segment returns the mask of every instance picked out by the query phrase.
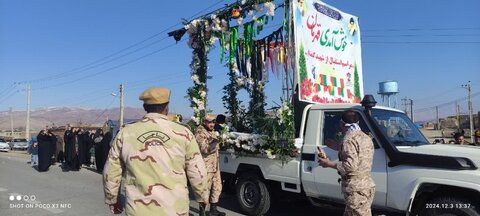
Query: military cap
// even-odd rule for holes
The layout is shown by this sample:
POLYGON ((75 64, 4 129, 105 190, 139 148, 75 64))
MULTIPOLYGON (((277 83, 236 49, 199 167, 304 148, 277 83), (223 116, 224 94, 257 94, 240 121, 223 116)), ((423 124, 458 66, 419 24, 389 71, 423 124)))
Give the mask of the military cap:
POLYGON ((144 104, 163 104, 169 102, 170 94, 170 90, 166 88, 160 87, 153 87, 144 91, 139 97, 139 99, 144 101, 144 104))
POLYGON ((217 118, 216 117, 214 114, 208 113, 208 115, 207 113, 204 119, 204 120, 209 121, 213 121, 217 118))

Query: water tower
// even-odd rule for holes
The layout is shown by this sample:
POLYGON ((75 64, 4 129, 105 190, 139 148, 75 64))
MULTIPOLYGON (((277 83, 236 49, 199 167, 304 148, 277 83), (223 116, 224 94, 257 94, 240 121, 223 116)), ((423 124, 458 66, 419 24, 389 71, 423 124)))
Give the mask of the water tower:
POLYGON ((395 108, 397 107, 397 103, 396 96, 399 93, 398 89, 398 85, 397 81, 393 81, 391 80, 389 81, 384 81, 379 83, 379 89, 378 94, 382 96, 382 104, 385 106, 395 108))

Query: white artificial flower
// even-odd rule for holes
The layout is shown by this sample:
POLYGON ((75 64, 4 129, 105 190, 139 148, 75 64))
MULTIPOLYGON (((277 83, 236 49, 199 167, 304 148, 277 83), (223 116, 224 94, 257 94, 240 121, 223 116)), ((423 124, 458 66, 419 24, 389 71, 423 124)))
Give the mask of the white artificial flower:
POLYGON ((273 152, 269 149, 267 150, 266 151, 267 157, 270 159, 275 159, 276 156, 271 153, 273 152))
POLYGON ((206 96, 206 92, 204 91, 200 91, 199 93, 201 98, 205 98, 206 96))
POLYGON ((244 5, 246 2, 246 0, 242 0, 241 3, 241 5, 244 5))
POLYGON ((205 107, 203 103, 202 103, 198 105, 198 109, 202 111, 205 110, 205 107))
POLYGON ((199 124, 199 122, 198 118, 197 118, 193 116, 190 118, 197 124, 199 124))
POLYGON ((243 79, 241 78, 237 78, 236 81, 237 86, 243 86, 245 84, 243 79))
POLYGON ((237 19, 237 23, 239 26, 243 26, 243 19, 244 18, 240 17, 237 19))
POLYGON ((224 133, 222 133, 221 136, 222 139, 226 140, 228 138, 228 134, 224 133))
POLYGON ((217 131, 215 131, 215 136, 218 136, 216 137, 220 136, 219 132, 217 131))
POLYGON ((265 5, 264 6, 266 9, 267 10, 266 15, 269 16, 273 17, 275 13, 275 4, 272 2, 267 2, 263 4, 265 5))
POLYGON ((195 74, 190 78, 196 83, 200 82, 199 81, 199 76, 196 74, 195 74))
POLYGON ((280 118, 282 114, 283 111, 281 107, 280 109, 277 110, 276 115, 279 119, 280 118))
POLYGON ((248 81, 247 81, 250 86, 252 86, 254 82, 253 79, 249 78, 248 81))
POLYGON ((209 41, 209 44, 213 44, 219 39, 216 37, 212 36, 209 41))
MULTIPOLYGON (((254 21, 256 21, 258 18, 255 16, 253 16, 252 19, 254 21)), ((252 10, 251 12, 253 12, 252 10)))

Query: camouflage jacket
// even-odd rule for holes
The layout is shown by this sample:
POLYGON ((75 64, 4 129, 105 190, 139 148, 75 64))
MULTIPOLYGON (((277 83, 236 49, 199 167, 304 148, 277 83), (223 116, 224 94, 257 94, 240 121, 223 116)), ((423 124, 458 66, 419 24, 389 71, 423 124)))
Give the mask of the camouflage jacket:
POLYGON ((123 127, 114 140, 104 169, 103 180, 106 204, 113 204, 117 202, 122 174, 123 172, 126 195, 126 215, 189 215, 189 200, 187 184, 187 178, 198 201, 208 200, 208 196, 205 192, 206 182, 206 170, 196 141, 191 131, 179 124, 169 121, 165 115, 154 113, 149 113, 140 121, 123 127))
POLYGON ((367 135, 361 131, 357 131, 353 132, 347 133, 343 140, 339 154, 340 161, 337 165, 337 169, 342 178, 342 192, 349 192, 358 191, 375 187, 374 181, 371 177, 371 172, 373 160, 374 150, 372 139, 367 135))
POLYGON ((219 165, 218 156, 219 158, 219 148, 220 142, 218 137, 215 133, 215 131, 210 131, 206 130, 204 126, 199 126, 196 131, 195 133, 195 137, 197 141, 200 148, 200 150, 204 159, 207 172, 217 172, 219 165))

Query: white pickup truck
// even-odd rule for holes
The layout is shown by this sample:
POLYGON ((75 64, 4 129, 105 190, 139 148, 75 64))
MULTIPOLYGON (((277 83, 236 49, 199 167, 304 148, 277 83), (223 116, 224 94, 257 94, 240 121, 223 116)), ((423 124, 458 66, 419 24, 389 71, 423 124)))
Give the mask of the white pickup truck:
POLYGON ((344 203, 340 187, 340 178, 335 169, 322 168, 317 162, 317 146, 322 147, 330 159, 338 162, 338 152, 325 146, 325 140, 336 136, 339 120, 343 111, 347 109, 355 109, 361 118, 360 125, 363 131, 371 136, 375 146, 374 160, 372 170, 372 175, 376 185, 376 192, 372 208, 403 213, 407 215, 480 215, 480 148, 473 146, 465 146, 441 144, 431 145, 404 112, 386 107, 374 107, 376 102, 371 96, 363 100, 361 104, 319 104, 306 106, 303 113, 299 136, 295 141, 300 150, 300 155, 283 164, 282 161, 256 155, 235 157, 226 152, 220 152, 220 167, 226 186, 234 186, 239 204, 244 212, 249 215, 262 215, 267 213, 271 203, 272 193, 277 190, 298 194, 307 198, 314 204, 323 203, 344 203))

